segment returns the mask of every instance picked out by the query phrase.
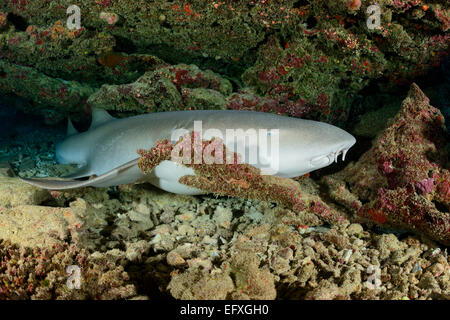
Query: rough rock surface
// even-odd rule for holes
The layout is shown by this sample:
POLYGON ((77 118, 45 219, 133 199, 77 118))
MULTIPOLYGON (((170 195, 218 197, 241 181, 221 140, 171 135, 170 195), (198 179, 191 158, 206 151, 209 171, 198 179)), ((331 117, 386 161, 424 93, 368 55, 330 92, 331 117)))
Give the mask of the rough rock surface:
POLYGON ((15 299, 64 299, 68 300, 81 299, 111 299, 128 298, 136 295, 135 287, 127 282, 129 277, 122 267, 115 265, 114 260, 106 257, 101 254, 89 254, 86 250, 65 244, 50 246, 44 249, 34 248, 20 248, 6 241, 0 240, 0 299, 4 300, 15 299), (78 271, 74 270, 80 270, 80 276, 79 281, 72 278, 78 276, 78 271), (80 269, 70 269, 75 266, 80 269))
POLYGON ((231 83, 210 70, 202 71, 194 65, 183 65, 163 66, 159 67, 154 71, 148 72, 131 84, 113 85, 104 85, 95 93, 90 96, 88 103, 93 107, 97 107, 122 112, 138 112, 143 113, 147 112, 172 111, 186 109, 226 109, 225 97, 231 93, 232 87, 231 83))
MULTIPOLYGON (((213 299, 344 299, 445 299, 450 297, 450 259, 446 252, 432 243, 422 242, 411 236, 400 240, 393 234, 378 235, 368 230, 365 225, 354 224, 327 227, 320 216, 311 217, 271 203, 245 200, 237 198, 176 196, 145 185, 123 186, 116 190, 86 188, 78 190, 52 193, 52 201, 45 204, 34 203, 33 207, 57 214, 50 218, 56 230, 67 230, 68 221, 66 217, 58 219, 58 214, 68 211, 76 211, 82 227, 71 231, 72 237, 54 235, 47 226, 36 224, 34 233, 40 240, 54 238, 57 248, 69 244, 72 252, 85 247, 85 254, 66 261, 66 248, 49 261, 60 261, 56 264, 49 262, 37 277, 38 281, 21 276, 24 271, 28 275, 36 260, 20 257, 20 253, 33 251, 35 256, 45 249, 20 249, 4 243, 0 244, 0 250, 5 250, 18 258, 2 262, 3 291, 4 297, 15 297, 12 293, 20 293, 20 297, 61 298, 159 298, 169 295, 178 298, 213 299), (90 282, 81 291, 64 288, 68 276, 63 269, 68 265, 86 266, 87 261, 99 261, 101 278, 91 276, 92 269, 81 268, 81 276, 90 282), (18 289, 24 279, 36 288, 25 294, 18 289), (15 268, 23 264, 30 267, 15 268)), ((318 192, 318 187, 308 178, 301 181, 302 189, 309 192, 318 192)), ((15 235, 1 232, 2 238, 9 241, 15 240, 15 246, 26 243, 15 235)), ((25 226, 37 218, 24 214, 25 226)), ((22 208, 16 207, 2 214, 9 214, 22 208)), ((11 214, 7 221, 12 221, 15 216, 11 214)))
POLYGON ((349 165, 342 171, 323 180, 329 185, 332 197, 362 219, 367 220, 388 228, 404 229, 423 234, 446 245, 450 244, 450 173, 447 168, 446 131, 442 114, 428 103, 430 102, 417 85, 413 84, 407 97, 403 102, 400 110, 391 123, 374 142, 373 147, 356 162, 349 165))
POLYGON ((0 208, 11 207, 22 205, 28 205, 36 203, 40 203, 46 199, 48 199, 50 195, 48 191, 38 188, 32 186, 19 180, 19 179, 2 175, 0 173, 0 208))
MULTIPOLYGON (((0 5, 0 90, 3 94, 21 97, 23 110, 43 115, 49 123, 58 122, 72 112, 82 120, 87 95, 105 85, 100 94, 112 86, 130 86, 139 78, 163 65, 194 64, 204 71, 210 69, 233 81, 233 95, 248 95, 242 99, 235 99, 226 105, 231 108, 247 108, 275 110, 274 105, 279 105, 279 111, 292 115, 319 119, 334 123, 344 123, 348 117, 353 99, 376 79, 383 90, 395 89, 400 85, 410 84, 412 79, 423 74, 441 62, 449 51, 449 6, 447 0, 422 1, 410 0, 377 0, 381 13, 378 28, 368 28, 366 11, 371 1, 318 0, 248 1, 217 2, 193 0, 157 1, 101 0, 80 2, 81 28, 73 31, 67 28, 67 7, 72 4, 66 0, 43 1, 5 0, 0 5)), ((175 84, 173 79, 160 79, 146 84, 148 92, 157 92, 159 88, 167 90, 175 84)), ((147 105, 153 106, 153 97, 148 97, 148 101, 133 98, 129 107, 135 113, 145 112, 147 105)), ((161 97, 160 108, 170 106, 173 95, 168 94, 161 97)))

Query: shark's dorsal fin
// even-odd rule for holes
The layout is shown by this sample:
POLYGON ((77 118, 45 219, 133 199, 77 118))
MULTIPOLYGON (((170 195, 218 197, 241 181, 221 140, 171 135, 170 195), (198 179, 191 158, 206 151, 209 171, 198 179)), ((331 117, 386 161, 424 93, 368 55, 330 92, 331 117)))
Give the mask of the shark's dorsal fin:
POLYGON ((106 110, 99 108, 95 107, 93 108, 92 109, 92 121, 89 130, 95 128, 104 123, 108 122, 116 119, 110 115, 106 110))
POLYGON ((68 120, 67 131, 67 136, 71 136, 72 135, 77 134, 79 133, 75 127, 74 126, 69 116, 68 120))

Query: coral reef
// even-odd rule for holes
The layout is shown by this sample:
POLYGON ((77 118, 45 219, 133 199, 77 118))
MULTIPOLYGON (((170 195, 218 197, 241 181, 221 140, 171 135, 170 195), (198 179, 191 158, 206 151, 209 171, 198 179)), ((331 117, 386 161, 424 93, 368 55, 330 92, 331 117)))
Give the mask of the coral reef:
MULTIPOLYGON (((411 79, 425 73, 449 54, 449 9, 447 0, 437 0, 432 2, 383 0, 377 2, 381 12, 378 28, 367 27, 369 1, 325 1, 311 0, 207 2, 198 0, 165 2, 117 1, 81 1, 79 5, 81 13, 81 29, 69 30, 65 22, 69 17, 65 12, 70 3, 65 0, 45 2, 7 0, 0 5, 0 58, 10 66, 27 67, 35 69, 24 76, 23 84, 12 81, 0 90, 4 93, 13 94, 28 92, 24 99, 32 98, 36 105, 29 110, 42 115, 56 106, 45 99, 40 101, 40 91, 35 88, 36 79, 41 79, 42 88, 48 87, 46 77, 76 81, 95 90, 105 85, 91 100, 112 108, 115 103, 122 104, 121 108, 137 113, 149 110, 167 110, 202 107, 224 108, 223 99, 227 99, 226 105, 235 109, 262 109, 342 124, 347 120, 352 102, 370 83, 378 84, 384 90, 392 90, 401 85, 411 83, 411 79), (195 88, 204 88, 204 82, 194 84, 179 95, 174 89, 173 84, 180 90, 179 85, 170 81, 153 73, 161 66, 177 69, 181 63, 194 64, 202 70, 210 69, 233 81, 234 98, 217 96, 215 92, 201 90, 195 93, 195 88), (146 100, 135 96, 122 100, 114 95, 118 89, 126 90, 139 84, 145 93, 155 93, 162 89, 164 95, 146 100), (112 100, 104 99, 112 93, 112 100), (183 99, 189 100, 181 105, 183 99)), ((72 99, 62 99, 59 109, 60 119, 69 112, 81 112, 81 106, 75 111, 71 110, 72 99)), ((14 78, 14 73, 2 72, 9 78, 14 78)), ((229 90, 219 90, 222 94, 229 95, 229 90)))
MULTIPOLYGON (((39 239, 53 239, 56 248, 23 249, 27 236, 1 232, 4 241, 0 246, 9 252, 3 256, 14 258, 1 263, 2 288, 2 298, 136 299, 169 297, 203 299, 362 299, 450 299, 450 259, 446 251, 429 242, 424 242, 411 235, 400 240, 393 234, 379 235, 356 223, 325 226, 325 218, 308 210, 298 213, 286 207, 267 202, 230 197, 188 196, 173 195, 143 184, 119 186, 118 190, 85 188, 51 193, 51 198, 30 198, 28 207, 55 213, 55 217, 44 217, 53 221, 53 229, 38 223, 32 233, 39 239), (66 282, 69 276, 64 269, 69 265, 81 266, 81 289, 68 290, 66 282), (67 211, 76 213, 82 228, 66 231, 68 221, 57 214, 67 211), (55 233, 52 229, 70 232, 74 237, 55 233), (33 291, 24 293, 30 282, 34 284, 33 291), (52 259, 39 259, 45 251, 52 259), (41 270, 33 276, 34 269, 41 270)), ((303 197, 321 196, 318 185, 308 177, 298 181, 303 197)), ((18 218, 12 213, 22 210, 15 205, 2 212, 2 222, 11 224, 18 218)), ((32 222, 37 220, 31 215, 23 215, 32 222)))
MULTIPOLYGON (((189 164, 196 174, 182 177, 180 182, 214 194, 196 197, 169 194, 146 184, 47 192, 25 184, 12 174, 17 170, 24 176, 58 176, 70 172, 70 166, 54 164, 54 145, 62 135, 57 127, 37 127, 15 120, 9 108, 0 110, 6 119, 0 141, 0 299, 316 299, 450 299, 450 257, 443 245, 450 245, 450 179, 443 117, 415 84, 399 110, 399 88, 407 88, 413 80, 437 66, 449 54, 449 2, 445 0, 376 0, 381 11, 380 26, 369 29, 367 9, 374 2, 363 0, 183 1, 80 0, 81 28, 73 31, 67 25, 69 0, 40 1, 6 0, 0 2, 0 94, 21 116, 37 115, 53 125, 70 115, 81 127, 88 122, 91 107, 101 107, 119 117, 155 111, 206 109, 254 110, 320 120, 342 125, 358 119, 354 132, 367 139, 376 137, 371 148, 343 170, 316 181, 309 177, 285 179, 263 175, 257 168, 234 161, 229 164, 189 164), (72 288, 68 268, 80 269, 80 289, 72 288)), ((140 168, 147 173, 164 160, 169 160, 181 142, 159 141, 151 150, 140 150, 140 168)), ((448 115, 448 84, 424 92, 440 100, 443 114, 448 115)), ((199 143, 201 150, 216 151, 221 142, 215 139, 199 143)), ((239 157, 222 148, 223 156, 239 157)), ((444 75, 448 75, 448 63, 442 65, 444 75)), ((36 126, 36 117, 26 120, 36 126)))
POLYGON ((400 110, 391 123, 381 134, 374 143, 373 147, 356 162, 351 164, 335 175, 324 178, 324 182, 329 186, 332 197, 362 219, 373 221, 381 226, 408 230, 423 234, 446 245, 450 244, 450 174, 447 166, 446 135, 443 116, 439 111, 430 105, 428 99, 417 85, 413 84, 407 97, 403 102, 400 110))
POLYGON ((214 270, 202 270, 198 264, 191 267, 185 272, 181 273, 174 271, 171 281, 168 287, 174 297, 180 299, 207 299, 222 300, 227 298, 237 300, 273 300, 276 296, 274 277, 270 272, 268 267, 261 270, 259 267, 259 259, 248 247, 247 250, 242 250, 234 253, 233 257, 222 263, 221 268, 214 270), (187 286, 190 290, 185 290, 187 286))
POLYGON ((34 113, 43 113, 47 123, 51 124, 63 120, 68 109, 74 113, 79 113, 83 112, 86 105, 86 99, 95 91, 90 87, 79 83, 75 81, 67 81, 60 79, 52 78, 38 72, 32 68, 7 63, 0 60, 0 90, 7 93, 32 102, 23 104, 20 103, 14 104, 27 112, 34 113))

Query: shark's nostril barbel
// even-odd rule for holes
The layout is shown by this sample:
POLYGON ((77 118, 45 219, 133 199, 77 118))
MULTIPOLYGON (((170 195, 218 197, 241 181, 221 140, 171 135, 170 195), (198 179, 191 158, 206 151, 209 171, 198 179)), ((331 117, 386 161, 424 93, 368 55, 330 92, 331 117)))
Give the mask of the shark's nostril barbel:
POLYGON ((343 152, 342 160, 345 161, 345 157, 347 152, 348 152, 348 149, 344 149, 343 152))

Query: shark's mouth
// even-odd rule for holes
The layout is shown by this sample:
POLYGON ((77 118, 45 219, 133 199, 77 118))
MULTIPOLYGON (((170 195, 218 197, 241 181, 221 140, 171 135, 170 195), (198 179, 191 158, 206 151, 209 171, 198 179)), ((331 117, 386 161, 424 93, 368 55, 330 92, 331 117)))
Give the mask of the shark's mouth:
POLYGON ((345 161, 345 157, 350 147, 346 147, 344 148, 340 148, 337 152, 333 152, 327 155, 322 155, 314 158, 310 160, 310 163, 311 167, 316 168, 320 168, 328 165, 334 162, 338 162, 338 158, 342 153, 342 160, 345 161))

